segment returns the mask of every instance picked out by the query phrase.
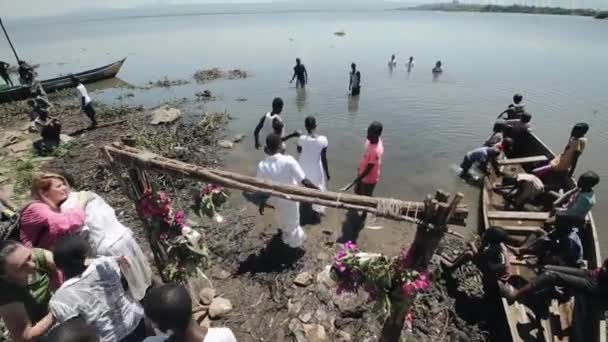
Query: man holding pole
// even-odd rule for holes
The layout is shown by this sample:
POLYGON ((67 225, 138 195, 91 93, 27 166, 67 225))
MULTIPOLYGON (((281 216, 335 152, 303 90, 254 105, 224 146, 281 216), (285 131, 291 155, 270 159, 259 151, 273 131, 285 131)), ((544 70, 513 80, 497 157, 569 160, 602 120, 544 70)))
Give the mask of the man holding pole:
MULTIPOLYGON (((307 179, 300 165, 292 156, 281 153, 281 138, 277 135, 273 133, 266 136, 266 142, 265 151, 268 156, 258 164, 257 177, 263 180, 288 185, 302 185, 309 188, 316 189, 319 188, 307 179)), ((299 203, 294 201, 281 198, 272 198, 266 197, 262 199, 259 208, 260 215, 263 215, 265 207, 270 207, 275 209, 276 220, 282 233, 282 241, 288 246, 292 248, 297 248, 301 246, 305 240, 306 236, 304 231, 300 225, 299 203)))

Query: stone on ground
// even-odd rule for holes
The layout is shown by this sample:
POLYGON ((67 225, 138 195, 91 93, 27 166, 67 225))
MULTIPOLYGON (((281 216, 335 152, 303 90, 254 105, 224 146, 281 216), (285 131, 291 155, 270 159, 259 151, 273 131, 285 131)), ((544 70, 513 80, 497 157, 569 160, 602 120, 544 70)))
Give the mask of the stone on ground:
POLYGON ((325 329, 322 325, 314 324, 304 324, 303 326, 305 333, 305 335, 309 342, 323 342, 328 341, 328 337, 326 333, 325 329))
POLYGON ((33 143, 30 139, 26 139, 16 144, 14 144, 8 147, 9 151, 12 153, 17 153, 25 151, 32 148, 33 144, 33 143))
POLYGON ((216 290, 212 288, 203 288, 199 293, 199 298, 202 304, 206 305, 210 305, 215 297, 216 295, 216 290))
POLYGON ((220 140, 219 142, 218 140, 218 145, 223 148, 230 149, 232 149, 234 147, 234 143, 230 141, 226 140, 220 140))
POLYGON ((311 285, 313 282, 313 276, 308 272, 301 272, 294 280, 294 284, 305 287, 311 285))
POLYGON ((171 123, 175 121, 181 117, 181 111, 175 108, 171 108, 165 105, 152 112, 152 118, 150 122, 153 125, 158 125, 164 123, 171 123))
POLYGON ((230 301, 224 298, 220 297, 214 299, 213 300, 209 308, 209 315, 211 319, 213 319, 221 317, 231 311, 232 311, 233 307, 230 301))

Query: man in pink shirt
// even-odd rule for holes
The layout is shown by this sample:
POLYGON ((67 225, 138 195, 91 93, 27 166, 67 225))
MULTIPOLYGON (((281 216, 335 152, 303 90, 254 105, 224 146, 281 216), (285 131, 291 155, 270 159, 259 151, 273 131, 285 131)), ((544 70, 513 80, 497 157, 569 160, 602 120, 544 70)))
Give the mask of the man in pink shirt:
MULTIPOLYGON (((380 176, 381 163, 384 150, 382 139, 380 138, 383 130, 382 123, 375 121, 369 125, 367 132, 367 139, 365 143, 365 152, 359 164, 357 178, 350 184, 342 189, 342 191, 347 191, 355 185, 355 192, 357 195, 372 196, 376 185, 378 183, 380 176)), ((366 213, 363 213, 362 218, 364 221, 366 217, 366 213)))

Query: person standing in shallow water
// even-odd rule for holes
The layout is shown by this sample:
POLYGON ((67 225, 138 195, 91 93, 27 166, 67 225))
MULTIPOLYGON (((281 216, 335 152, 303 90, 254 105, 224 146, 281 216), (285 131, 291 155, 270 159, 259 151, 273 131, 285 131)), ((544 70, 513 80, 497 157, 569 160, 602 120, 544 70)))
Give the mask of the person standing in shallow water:
MULTIPOLYGON (((305 127, 308 134, 299 137, 297 145, 297 149, 300 155, 299 162, 306 176, 322 191, 327 190, 327 183, 330 179, 327 155, 328 140, 325 136, 317 134, 316 130, 317 126, 316 119, 310 116, 305 119, 305 127)), ((319 214, 323 213, 325 208, 318 205, 309 205, 303 203, 301 208, 309 208, 319 214)))
POLYGON ((407 61, 406 65, 407 70, 409 73, 414 66, 414 57, 412 56, 410 56, 408 62, 407 61))
MULTIPOLYGON (((274 132, 275 121, 282 121, 281 115, 284 105, 283 100, 279 97, 275 97, 272 103, 272 111, 267 113, 261 118, 256 127, 254 131, 254 136, 255 148, 258 149, 262 146, 259 141, 260 132, 263 138, 274 132)), ((278 136, 284 136, 285 130, 283 125, 282 131, 278 136)))
POLYGON ((433 73, 436 74, 442 73, 443 69, 442 68, 442 63, 441 61, 437 61, 434 68, 432 70, 433 73))
MULTIPOLYGON (((353 182, 341 189, 341 191, 347 191, 355 185, 355 194, 365 196, 371 197, 380 178, 382 159, 384 152, 383 142, 381 138, 383 126, 380 122, 374 121, 369 126, 367 132, 367 138, 365 144, 365 152, 359 164, 357 172, 357 176, 353 182)), ((361 217, 363 221, 366 217, 366 213, 364 212, 361 217)))
MULTIPOLYGON (((280 184, 296 186, 299 185, 318 190, 318 187, 307 178, 299 163, 291 155, 285 155, 281 153, 281 138, 277 135, 273 133, 266 137, 266 145, 265 150, 267 157, 258 164, 257 173, 257 178, 267 181, 275 182, 280 184)), ((263 215, 268 202, 275 210, 276 222, 281 232, 281 237, 284 244, 291 248, 300 248, 305 241, 306 235, 300 224, 299 202, 294 201, 281 198, 269 197, 265 197, 260 200, 259 209, 260 214, 263 215)))
POLYGON ((349 86, 349 91, 351 94, 351 96, 357 96, 360 94, 361 80, 361 73, 356 68, 356 64, 352 62, 351 67, 349 86))
POLYGON ((296 84, 296 88, 305 88, 305 84, 306 85, 308 80, 308 76, 307 71, 305 67, 301 62, 300 58, 296 58, 296 64, 293 69, 294 69, 294 73, 292 78, 290 82, 289 81, 290 85, 297 77, 296 84))

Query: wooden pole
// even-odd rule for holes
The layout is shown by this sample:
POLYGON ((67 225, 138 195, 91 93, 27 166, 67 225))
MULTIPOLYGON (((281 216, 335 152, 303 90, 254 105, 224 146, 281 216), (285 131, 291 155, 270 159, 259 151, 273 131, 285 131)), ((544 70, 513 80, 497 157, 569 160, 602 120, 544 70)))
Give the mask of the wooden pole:
POLYGON ((14 53, 16 60, 17 58, 17 64, 20 60, 20 59, 16 51, 8 34, 3 23, 1 17, 0 19, 0 26, 1 26, 4 33, 11 48, 13 53, 14 53))
MULTIPOLYGON (((285 199, 343 209, 366 211, 376 215, 415 223, 419 223, 425 207, 424 203, 399 201, 402 208, 409 208, 396 215, 391 215, 378 209, 380 202, 386 199, 338 193, 328 191, 324 192, 312 189, 263 181, 259 179, 225 171, 208 169, 159 156, 153 153, 126 146, 115 142, 112 146, 106 146, 102 148, 106 153, 112 155, 113 159, 128 166, 136 165, 143 168, 147 168, 219 184, 246 192, 261 193, 266 195, 280 197, 285 199)), ((462 224, 468 213, 466 207, 458 207, 454 209, 455 215, 454 224, 462 224)))
MULTIPOLYGON (((424 212, 429 214, 424 217, 424 221, 418 224, 416 234, 414 240, 408 252, 411 261, 410 268, 422 272, 426 272, 433 256, 445 234, 448 230, 447 223, 453 214, 455 209, 464 197, 462 193, 456 194, 448 206, 449 194, 442 191, 438 190, 436 194, 435 199, 431 200, 429 195, 425 200, 428 209, 424 212)), ((399 342, 403 328, 405 319, 413 304, 417 296, 405 297, 400 287, 392 291, 391 300, 392 305, 390 313, 383 326, 380 342, 399 342)))

